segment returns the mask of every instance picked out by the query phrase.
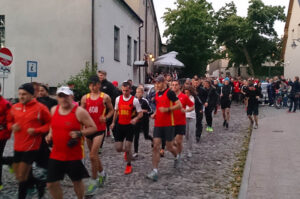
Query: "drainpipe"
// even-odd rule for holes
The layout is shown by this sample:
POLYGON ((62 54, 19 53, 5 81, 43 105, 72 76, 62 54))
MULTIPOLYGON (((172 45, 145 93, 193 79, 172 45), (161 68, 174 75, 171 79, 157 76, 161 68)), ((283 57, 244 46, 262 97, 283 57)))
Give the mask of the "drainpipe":
MULTIPOLYGON (((141 29, 143 26, 143 22, 139 27, 139 62, 141 59, 141 29)), ((141 83, 141 80, 140 67, 138 68, 139 78, 139 83, 141 83)))
POLYGON ((94 21, 95 15, 94 17, 95 12, 94 7, 95 9, 95 0, 92 0, 92 13, 91 11, 92 15, 91 17, 92 19, 91 23, 92 29, 91 28, 92 33, 91 38, 92 36, 92 42, 91 40, 92 44, 92 59, 91 64, 92 62, 92 67, 90 68, 94 69, 95 65, 94 67, 94 43, 95 39, 94 37, 94 33, 95 19, 94 21))

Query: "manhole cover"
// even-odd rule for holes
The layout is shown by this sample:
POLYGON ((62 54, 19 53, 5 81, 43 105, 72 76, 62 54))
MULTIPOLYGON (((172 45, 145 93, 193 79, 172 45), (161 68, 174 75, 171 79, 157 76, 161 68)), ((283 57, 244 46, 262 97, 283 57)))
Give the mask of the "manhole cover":
POLYGON ((274 130, 271 132, 278 133, 283 133, 283 130, 274 130))

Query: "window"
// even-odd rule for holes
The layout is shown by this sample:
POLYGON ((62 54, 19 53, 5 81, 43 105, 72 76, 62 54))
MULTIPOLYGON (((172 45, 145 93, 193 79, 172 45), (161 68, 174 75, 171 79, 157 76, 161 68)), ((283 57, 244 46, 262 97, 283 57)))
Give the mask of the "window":
POLYGON ((0 15, 0 48, 4 47, 5 45, 5 15, 0 15))
POLYGON ((114 58, 116 61, 120 61, 120 29, 118 27, 114 26, 114 58))
POLYGON ((134 61, 137 61, 137 42, 138 41, 134 40, 134 61))
POLYGON ((131 65, 131 51, 132 49, 131 38, 129 35, 127 38, 127 65, 131 65))

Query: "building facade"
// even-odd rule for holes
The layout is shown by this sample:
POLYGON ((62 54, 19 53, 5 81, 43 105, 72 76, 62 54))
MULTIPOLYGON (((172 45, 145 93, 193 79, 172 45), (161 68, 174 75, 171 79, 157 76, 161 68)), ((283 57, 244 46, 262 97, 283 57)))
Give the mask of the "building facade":
POLYGON ((283 51, 284 67, 284 74, 286 78, 290 78, 293 79, 295 75, 296 76, 300 76, 300 22, 300 0, 290 0, 287 19, 286 21, 284 37, 283 51))
POLYGON ((159 57, 161 54, 161 38, 158 25, 157 18, 154 6, 153 0, 125 0, 125 1, 139 16, 143 21, 144 22, 142 28, 141 26, 140 39, 140 60, 144 59, 146 54, 148 61, 148 65, 150 65, 146 68, 141 68, 142 79, 141 82, 144 82, 146 73, 153 73, 154 69, 153 62, 150 57, 151 56, 155 59, 159 57))
POLYGON ((78 74, 85 66, 87 62, 92 63, 97 63, 99 69, 105 69, 108 73, 108 79, 122 81, 128 79, 138 80, 132 65, 135 58, 134 56, 138 39, 139 27, 142 21, 126 3, 122 0, 94 0, 90 1, 76 0, 53 0, 49 1, 45 0, 23 0, 17 1, 5 0, 1 0, 0 5, 0 45, 10 49, 13 54, 13 62, 10 67, 10 72, 4 82, 4 97, 9 98, 13 98, 17 97, 17 88, 22 84, 26 82, 30 82, 31 78, 27 77, 27 61, 35 61, 38 63, 37 72, 37 77, 31 80, 47 84, 51 87, 56 87, 58 84, 68 80, 70 76, 78 74), (119 61, 114 58, 115 49, 118 49, 119 61), (119 29, 119 38, 114 37, 114 33, 117 28, 119 29), (118 43, 114 41, 118 39, 118 43))

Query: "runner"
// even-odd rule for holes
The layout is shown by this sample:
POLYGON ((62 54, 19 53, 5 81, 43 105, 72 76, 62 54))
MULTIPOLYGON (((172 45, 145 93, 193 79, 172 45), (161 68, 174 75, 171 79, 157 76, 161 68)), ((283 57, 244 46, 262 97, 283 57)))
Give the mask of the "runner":
POLYGON ((154 132, 153 145, 154 143, 152 159, 153 170, 146 177, 156 182, 158 179, 158 167, 160 156, 159 150, 161 145, 162 138, 166 138, 166 144, 168 152, 169 151, 174 155, 175 159, 174 163, 174 167, 177 167, 179 163, 179 158, 178 151, 177 147, 173 145, 174 133, 174 120, 173 111, 177 109, 181 109, 181 104, 175 93, 168 88, 167 89, 167 84, 163 76, 157 76, 156 81, 158 91, 155 96, 156 106, 156 111, 151 117, 155 119, 154 128, 154 132))
POLYGON ((68 86, 63 86, 57 89, 57 93, 58 105, 53 107, 51 110, 52 118, 50 131, 46 138, 47 143, 53 142, 53 147, 50 155, 47 180, 48 184, 47 185, 51 195, 55 199, 59 199, 63 198, 63 193, 59 181, 64 179, 64 175, 67 174, 73 183, 75 193, 79 199, 84 199, 84 186, 82 179, 89 176, 87 171, 82 162, 83 154, 83 142, 82 135, 86 136, 94 134, 97 130, 97 128, 94 122, 86 110, 72 103, 73 99, 73 93, 68 86), (84 128, 80 129, 83 124, 84 128))
POLYGON ((13 169, 15 173, 17 181, 19 182, 18 198, 21 199, 26 198, 27 193, 27 189, 29 185, 28 179, 30 172, 31 174, 32 163, 36 160, 41 143, 43 133, 48 133, 51 117, 51 116, 46 106, 38 102, 34 98, 34 89, 32 83, 26 83, 19 87, 19 103, 13 105, 9 113, 7 118, 8 124, 8 130, 11 130, 14 134, 14 158, 13 169))
MULTIPOLYGON (((201 109, 200 106, 195 106, 196 118, 196 139, 197 143, 199 143, 201 138, 203 126, 202 123, 203 118, 204 106, 201 106, 201 109)), ((196 77, 195 82, 193 85, 196 90, 197 94, 197 96, 202 105, 205 105, 202 103, 206 101, 206 97, 205 95, 206 91, 205 90, 202 86, 201 81, 201 79, 197 78, 196 77)))
POLYGON ((144 98, 143 97, 144 91, 143 87, 138 87, 136 90, 136 96, 139 101, 143 113, 143 117, 139 120, 135 126, 134 145, 134 151, 133 158, 136 158, 138 155, 139 141, 139 137, 141 130, 144 134, 145 141, 146 140, 150 140, 152 145, 153 145, 153 140, 152 136, 149 135, 149 115, 153 113, 152 110, 149 105, 148 101, 144 98))
MULTIPOLYGON (((187 141, 188 154, 187 157, 189 158, 193 157, 192 156, 193 145, 196 139, 195 140, 196 121, 196 113, 195 111, 187 111, 188 110, 190 110, 192 107, 187 106, 186 109, 186 134, 185 136, 187 141)), ((185 86, 187 87, 184 87, 183 91, 195 105, 195 108, 195 110, 197 110, 201 109, 202 112, 202 104, 200 104, 199 98, 198 98, 194 87, 190 86, 185 86), (200 107, 198 108, 196 108, 196 107, 200 107), (196 101, 195 99, 196 97, 196 101)))
POLYGON ((87 144, 90 151, 89 157, 90 156, 92 171, 92 179, 88 187, 88 191, 87 191, 86 195, 93 195, 98 186, 103 186, 104 182, 106 179, 106 174, 103 168, 103 166, 98 155, 99 148, 103 140, 106 129, 106 122, 113 114, 113 108, 110 97, 106 93, 100 92, 100 88, 101 84, 97 76, 92 76, 89 80, 89 87, 90 93, 82 97, 81 102, 81 106, 87 110, 95 123, 97 127, 97 133, 87 136, 86 137, 87 144), (99 171, 99 177, 97 176, 99 171))
MULTIPOLYGON (((1 192, 3 188, 2 177, 2 167, 4 163, 8 163, 6 162, 4 162, 3 154, 6 144, 7 141, 10 137, 11 133, 7 128, 7 114, 9 113, 11 106, 10 102, 9 102, 0 95, 0 192, 1 192)), ((1 91, 1 83, 0 85, 0 93, 1 91)))
POLYGON ((223 115, 224 122, 223 123, 223 127, 226 127, 227 130, 229 126, 230 113, 230 109, 232 96, 232 89, 231 85, 229 85, 230 80, 227 76, 224 80, 224 85, 225 86, 221 87, 220 94, 220 99, 221 107, 223 115))
POLYGON ((207 125, 206 131, 209 132, 213 132, 212 123, 213 119, 212 117, 212 113, 216 105, 218 97, 216 90, 216 89, 211 86, 211 81, 208 80, 204 81, 204 88, 205 92, 201 94, 203 95, 202 98, 206 100, 203 100, 205 108, 205 114, 207 125))
POLYGON ((137 98, 136 98, 130 94, 131 90, 131 85, 127 82, 123 82, 122 87, 122 95, 117 98, 115 104, 115 110, 113 120, 110 128, 113 130, 118 116, 118 121, 116 126, 115 139, 115 147, 117 152, 125 152, 124 157, 125 155, 125 161, 127 161, 127 165, 125 169, 124 174, 128 174, 132 173, 132 169, 131 162, 132 158, 131 149, 134 133, 133 125, 135 125, 138 120, 142 118, 143 114, 140 104, 137 98), (134 111, 134 107, 137 114, 132 120, 132 115, 134 111), (126 139, 125 143, 125 147, 123 146, 125 138, 126 139))
POLYGON ((185 135, 186 129, 186 112, 190 112, 194 110, 194 103, 190 100, 188 96, 181 92, 180 87, 179 81, 178 80, 174 80, 172 83, 172 91, 174 91, 178 99, 180 100, 182 107, 181 109, 175 110, 173 111, 174 115, 175 129, 175 140, 174 144, 176 145, 178 151, 179 157, 180 159, 183 148, 183 136, 185 135), (187 106, 191 107, 188 109, 186 109, 187 106))
POLYGON ((252 81, 250 81, 247 88, 246 93, 245 103, 247 108, 247 115, 250 121, 250 127, 256 129, 258 128, 258 116, 259 112, 258 109, 259 104, 258 101, 259 97, 261 94, 259 91, 254 85, 252 81), (254 122, 254 120, 255 121, 255 125, 254 122), (252 116, 253 114, 253 118, 252 116), (253 125, 254 124, 254 127, 253 125))

